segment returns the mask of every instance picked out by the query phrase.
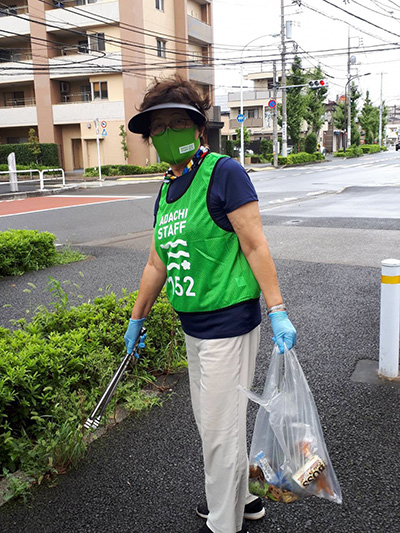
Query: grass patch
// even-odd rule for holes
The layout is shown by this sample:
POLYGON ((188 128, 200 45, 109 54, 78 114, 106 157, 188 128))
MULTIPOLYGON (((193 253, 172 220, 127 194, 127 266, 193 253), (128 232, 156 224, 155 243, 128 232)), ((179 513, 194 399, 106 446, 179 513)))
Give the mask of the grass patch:
MULTIPOLYGON (((124 335, 137 293, 123 292, 123 297, 118 299, 114 293, 105 294, 91 302, 71 307, 69 297, 59 281, 50 278, 48 289, 54 300, 48 308, 41 306, 29 322, 23 319, 14 322, 15 330, 0 328, 0 465, 0 477, 7 478, 12 495, 26 495, 26 483, 14 479, 14 474, 19 470, 39 484, 46 476, 64 472, 79 461, 85 453, 88 432, 82 427, 118 366, 125 352, 124 335)), ((106 411, 104 422, 115 419, 116 410, 122 407, 130 412, 150 409, 162 401, 156 381, 159 376, 179 371, 187 366, 184 338, 179 319, 170 305, 164 288, 146 320, 147 334, 146 347, 142 349, 137 364, 126 371, 106 411)))

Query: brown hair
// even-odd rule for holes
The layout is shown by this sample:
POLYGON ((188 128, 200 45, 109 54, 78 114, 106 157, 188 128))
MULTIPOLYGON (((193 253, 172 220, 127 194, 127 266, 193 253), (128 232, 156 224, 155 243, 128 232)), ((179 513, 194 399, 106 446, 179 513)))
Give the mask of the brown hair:
MULTIPOLYGON (((211 106, 208 96, 202 96, 194 84, 184 79, 181 76, 177 75, 174 77, 162 80, 155 78, 152 86, 148 89, 140 106, 138 111, 142 112, 153 106, 168 103, 177 103, 191 105, 200 111, 205 117, 207 111, 211 106)), ((199 115, 187 109, 187 113, 197 126, 201 126, 205 128, 207 121, 201 121, 199 115)), ((143 138, 148 140, 150 136, 149 131, 143 134, 143 138)))

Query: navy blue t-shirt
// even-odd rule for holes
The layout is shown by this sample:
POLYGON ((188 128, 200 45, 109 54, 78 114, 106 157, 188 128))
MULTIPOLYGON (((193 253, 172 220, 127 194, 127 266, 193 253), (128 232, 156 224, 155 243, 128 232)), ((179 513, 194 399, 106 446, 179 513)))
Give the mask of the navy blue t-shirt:
MULTIPOLYGON (((237 161, 230 158, 221 158, 217 162, 212 175, 208 197, 208 208, 211 216, 215 223, 223 229, 232 233, 233 229, 227 214, 247 203, 259 200, 253 185, 247 173, 237 161)), ((247 333, 260 324, 261 320, 261 310, 258 298, 211 312, 178 313, 185 333, 198 338, 223 338, 239 336, 247 333)), ((168 184, 167 202, 172 203, 182 196, 190 185, 199 167, 172 181, 168 184)), ((156 221, 160 196, 160 192, 155 202, 154 215, 154 226, 156 221)))

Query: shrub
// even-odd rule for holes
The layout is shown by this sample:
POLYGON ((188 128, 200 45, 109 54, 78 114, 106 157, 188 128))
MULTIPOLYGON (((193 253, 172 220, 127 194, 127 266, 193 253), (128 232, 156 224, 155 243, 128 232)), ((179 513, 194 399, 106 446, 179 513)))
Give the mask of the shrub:
POLYGON ((288 157, 280 156, 278 154, 278 165, 284 165, 288 164, 288 157))
POLYGON ((270 154, 273 152, 273 141, 268 139, 263 138, 260 142, 260 150, 261 154, 265 159, 270 154))
MULTIPOLYGON (((58 281, 50 278, 49 288, 59 294, 60 300, 51 311, 42 307, 29 323, 18 321, 20 328, 14 331, 0 328, 0 433, 0 472, 14 472, 19 469, 39 477, 55 468, 63 470, 78 460, 84 449, 82 427, 118 366, 125 350, 123 337, 137 292, 119 299, 112 293, 80 306, 68 308, 68 299, 58 281)), ((151 406, 155 400, 153 394, 143 392, 143 387, 155 380, 155 376, 165 371, 173 371, 186 366, 184 340, 179 320, 169 303, 164 288, 146 320, 147 334, 146 347, 142 350, 137 364, 126 372, 115 392, 106 414, 112 413, 117 404, 127 403, 131 406, 151 406)))
MULTIPOLYGON (((14 151, 16 159, 16 163, 19 165, 26 165, 31 168, 33 160, 36 159, 32 154, 29 143, 22 143, 18 144, 10 144, 0 145, 0 164, 7 164, 7 156, 14 151)), ((37 160, 38 164, 50 168, 59 168, 60 166, 58 150, 57 144, 53 143, 39 143, 40 153, 37 155, 37 160)))
MULTIPOLYGON (((101 169, 104 176, 114 176, 137 175, 145 174, 162 173, 169 169, 169 165, 165 162, 160 162, 162 163, 153 164, 146 167, 142 167, 138 165, 102 165, 101 169)), ((98 167, 89 167, 85 169, 84 177, 98 177, 98 167)))
POLYGON ((301 153, 293 154, 293 153, 288 156, 288 164, 298 164, 310 162, 316 160, 316 158, 315 154, 309 154, 305 152, 299 152, 301 153))
POLYGON ((64 251, 57 252, 54 242, 56 238, 54 234, 47 232, 39 232, 36 230, 9 230, 0 233, 0 277, 21 275, 25 272, 33 270, 39 270, 57 264, 63 264, 83 259, 83 255, 68 249, 64 251))
POLYGON ((9 230, 0 233, 0 276, 8 276, 19 275, 31 270, 37 270, 48 267, 54 263, 56 256, 56 251, 54 243, 56 236, 48 232, 42 232, 40 233, 36 230, 9 230))
POLYGON ((312 132, 313 133, 308 134, 305 139, 305 143, 304 147, 305 151, 309 154, 314 154, 317 150, 317 138, 316 134, 312 132))

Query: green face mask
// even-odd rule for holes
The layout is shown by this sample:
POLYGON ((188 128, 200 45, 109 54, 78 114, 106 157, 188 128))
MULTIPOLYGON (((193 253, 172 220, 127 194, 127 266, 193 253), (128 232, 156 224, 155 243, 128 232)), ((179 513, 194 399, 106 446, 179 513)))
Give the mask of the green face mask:
POLYGON ((179 164, 191 158, 197 151, 200 145, 200 139, 195 140, 196 129, 196 125, 191 128, 185 129, 178 131, 174 131, 168 128, 161 135, 152 137, 153 144, 161 160, 171 164, 179 164))

